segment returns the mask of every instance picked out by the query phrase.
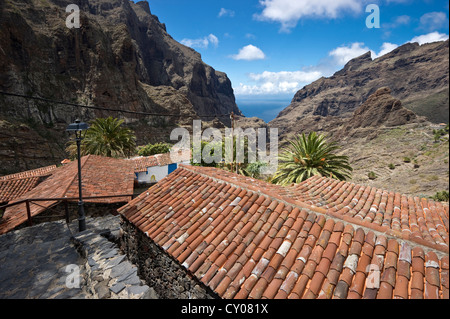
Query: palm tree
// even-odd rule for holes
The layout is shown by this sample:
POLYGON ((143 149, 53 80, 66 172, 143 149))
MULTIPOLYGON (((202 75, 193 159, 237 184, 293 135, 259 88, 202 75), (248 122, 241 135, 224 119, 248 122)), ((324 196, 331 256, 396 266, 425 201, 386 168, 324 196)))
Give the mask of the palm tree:
POLYGON ((328 142, 323 134, 319 135, 315 132, 311 132, 307 137, 304 133, 298 136, 292 141, 289 141, 290 145, 286 149, 279 158, 279 164, 277 172, 273 175, 272 183, 276 184, 287 185, 291 183, 299 183, 315 175, 330 177, 340 180, 345 180, 350 177, 353 170, 349 165, 347 156, 339 156, 334 154, 340 147, 334 142, 328 142))
MULTIPOLYGON (((90 154, 116 158, 121 157, 125 157, 133 155, 136 151, 135 136, 131 129, 121 126, 124 121, 116 118, 109 117, 107 118, 97 118, 90 123, 90 127, 86 132, 85 138, 81 141, 81 154, 82 156, 90 154)), ((72 141, 66 149, 72 157, 75 157, 77 153, 75 142, 72 141)))

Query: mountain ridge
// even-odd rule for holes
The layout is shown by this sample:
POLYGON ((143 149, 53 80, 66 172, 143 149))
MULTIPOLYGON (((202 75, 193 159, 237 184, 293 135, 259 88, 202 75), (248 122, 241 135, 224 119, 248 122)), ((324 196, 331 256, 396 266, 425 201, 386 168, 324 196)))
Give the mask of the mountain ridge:
POLYGON ((326 117, 332 116, 346 118, 351 117, 354 111, 372 94, 381 87, 389 87, 394 97, 402 101, 404 107, 413 111, 421 116, 425 116, 432 122, 439 123, 444 122, 448 123, 448 105, 449 69, 448 62, 449 40, 446 41, 420 45, 416 43, 406 43, 387 54, 372 60, 370 51, 349 61, 343 68, 329 77, 323 77, 304 87, 295 93, 290 105, 285 108, 269 125, 281 128, 283 136, 296 132, 301 132, 304 123, 312 120, 313 116, 326 117), (430 102, 434 97, 437 101, 428 109, 423 105, 430 102))
POLYGON ((136 2, 124 0, 9 0, 0 2, 0 91, 84 105, 93 105, 102 108, 159 114, 172 114, 170 117, 134 115, 126 113, 96 110, 0 95, 0 119, 5 134, 11 134, 21 126, 21 133, 16 138, 19 149, 31 147, 26 138, 35 139, 35 132, 54 147, 51 153, 46 146, 39 151, 39 161, 24 152, 14 151, 5 135, 0 136, 0 158, 6 171, 36 168, 38 162, 42 165, 57 163, 65 157, 64 145, 68 138, 64 133, 66 125, 78 118, 86 122, 97 117, 113 116, 122 118, 136 130, 139 145, 168 139, 168 128, 192 123, 192 118, 201 118, 208 122, 216 116, 226 125, 230 125, 229 113, 242 114, 236 104, 231 82, 225 73, 218 71, 203 62, 198 52, 174 40, 166 31, 166 27, 151 11, 147 1, 136 2), (78 4, 80 12, 80 28, 69 29, 66 25, 66 7, 70 4, 78 4))

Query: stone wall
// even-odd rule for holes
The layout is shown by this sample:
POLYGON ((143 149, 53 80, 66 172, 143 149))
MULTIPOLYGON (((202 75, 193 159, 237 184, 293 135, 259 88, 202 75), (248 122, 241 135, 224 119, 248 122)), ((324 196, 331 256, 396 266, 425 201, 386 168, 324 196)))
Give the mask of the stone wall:
MULTIPOLYGON (((114 203, 110 204, 104 203, 85 203, 84 204, 85 218, 94 218, 112 215, 117 215, 117 209, 121 207, 127 203, 114 203)), ((38 215, 32 217, 33 225, 37 225, 43 223, 57 221, 61 220, 65 220, 65 204, 61 202, 55 206, 46 210, 38 215)), ((70 222, 74 221, 78 219, 78 202, 68 202, 69 220, 70 222)), ((28 221, 25 221, 24 223, 16 227, 15 230, 18 230, 23 228, 28 227, 28 221)), ((25 204, 22 204, 24 210, 25 208, 25 204)))
POLYGON ((120 238, 120 245, 122 250, 133 264, 137 265, 139 277, 145 280, 147 285, 153 288, 160 299, 214 299, 219 297, 214 292, 193 276, 174 259, 132 224, 122 218, 121 224, 122 234, 120 238))

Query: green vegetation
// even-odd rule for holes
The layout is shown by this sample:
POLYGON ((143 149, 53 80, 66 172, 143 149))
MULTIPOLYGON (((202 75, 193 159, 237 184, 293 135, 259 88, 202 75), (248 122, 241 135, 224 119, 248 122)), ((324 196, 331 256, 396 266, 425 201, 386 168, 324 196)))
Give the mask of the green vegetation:
POLYGON ((449 118, 448 105, 449 98, 448 97, 448 89, 443 89, 443 90, 434 94, 428 95, 422 98, 416 98, 412 101, 404 102, 403 106, 411 110, 417 114, 421 116, 425 116, 432 122, 448 122, 449 118))
POLYGON ((377 175, 372 171, 368 173, 368 178, 371 180, 375 180, 377 177, 377 175))
POLYGON ((403 160, 403 162, 408 163, 412 162, 411 161, 410 157, 404 157, 403 160))
POLYGON ((150 143, 145 146, 141 147, 138 148, 138 155, 141 156, 150 156, 158 154, 164 154, 170 152, 171 145, 164 143, 160 143, 152 144, 150 143))
POLYGON ((434 142, 437 143, 441 141, 441 137, 442 137, 449 134, 449 124, 447 124, 444 128, 437 130, 435 129, 433 130, 434 142))
POLYGON ((239 170, 239 173, 242 175, 247 176, 258 179, 259 177, 260 179, 260 172, 262 168, 267 166, 267 163, 263 162, 254 162, 256 163, 251 163, 246 166, 246 167, 239 170))
POLYGON ((388 169, 394 170, 395 169, 395 165, 391 163, 391 165, 390 163, 388 167, 390 168, 388 169))
POLYGON ((429 197, 432 199, 436 201, 441 201, 448 202, 449 200, 449 192, 444 190, 445 191, 438 192, 433 196, 429 197))
MULTIPOLYGON (((136 153, 135 137, 134 132, 127 128, 122 126, 124 121, 111 117, 106 118, 97 118, 90 123, 90 127, 86 132, 85 136, 81 143, 81 155, 84 156, 89 154, 115 158, 122 157, 128 157, 136 153)), ((77 149, 76 142, 72 140, 66 150, 73 159, 77 156, 77 149)))
POLYGON ((192 147, 192 152, 191 165, 195 166, 214 167, 218 167, 220 160, 216 155, 219 153, 217 152, 220 148, 222 150, 222 154, 224 154, 223 149, 225 145, 218 143, 210 142, 202 140, 200 149, 193 149, 192 147), (193 159, 201 158, 201 163, 195 163, 193 159), (213 160, 210 163, 209 159, 213 160))
POLYGON ((293 140, 288 142, 291 144, 286 148, 280 156, 278 170, 273 176, 272 183, 283 185, 287 185, 291 183, 299 183, 315 175, 330 177, 340 180, 344 180, 349 179, 353 170, 349 165, 347 156, 339 156, 334 153, 341 148, 334 142, 328 142, 323 134, 319 135, 315 132, 311 132, 307 137, 304 133, 298 136, 293 140))
MULTIPOLYGON (((225 159, 226 154, 226 147, 228 139, 229 138, 225 138, 221 143, 212 141, 211 142, 203 140, 201 142, 201 149, 194 149, 191 146, 192 154, 191 164, 197 166, 215 167, 219 167, 230 170, 235 171, 236 165, 239 167, 237 171, 244 175, 248 176, 252 176, 251 170, 254 170, 254 166, 250 166, 250 171, 246 171, 247 167, 252 164, 249 159, 248 148, 248 138, 244 137, 241 141, 244 152, 243 153, 242 163, 233 164, 233 169, 231 164, 225 165, 223 159, 225 159), (201 163, 194 163, 194 159, 201 158, 201 163)), ((233 159, 237 159, 237 139, 235 136, 233 139, 233 159)), ((259 165, 264 165, 260 163, 259 165)))

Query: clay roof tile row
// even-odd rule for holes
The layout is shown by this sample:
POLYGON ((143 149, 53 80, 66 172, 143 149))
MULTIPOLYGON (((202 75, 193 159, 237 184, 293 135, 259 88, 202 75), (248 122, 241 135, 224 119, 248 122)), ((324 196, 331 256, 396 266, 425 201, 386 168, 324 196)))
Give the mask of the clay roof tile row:
POLYGON ((37 186, 41 180, 41 177, 37 176, 22 178, 18 179, 0 180, 0 203, 5 203, 15 199, 21 196, 25 193, 37 186))
POLYGON ((407 199, 397 195, 349 183, 315 177, 297 186, 284 188, 212 168, 182 166, 176 171, 119 210, 121 214, 182 265, 188 271, 223 298, 319 298, 323 299, 362 298, 448 298, 448 246, 441 245, 438 238, 448 242, 448 207, 425 200, 413 200, 414 207, 410 207, 407 199), (421 216, 426 223, 420 239, 392 231, 393 219, 388 212, 392 210, 392 216, 402 209, 410 215, 421 216), (357 215, 364 209, 380 215, 382 221, 386 218, 386 226, 346 214, 352 211, 357 215), (416 203, 427 208, 426 213, 420 213, 416 203), (436 234, 429 226, 436 225, 436 234), (408 203, 408 207, 402 207, 402 202, 408 203), (442 225, 439 233, 436 224, 442 225))
MULTIPOLYGON (((129 161, 125 160, 101 157, 99 156, 89 155, 81 158, 82 174, 83 198, 91 197, 117 195, 128 194, 132 194, 134 186, 134 175, 133 166, 129 161)), ((77 160, 56 169, 50 177, 10 203, 18 202, 26 199, 69 198, 78 198, 78 173, 77 160)), ((27 221, 27 212, 24 203, 19 205, 8 207, 0 221, 0 234, 6 233, 27 221)), ((48 201, 30 202, 30 209, 31 216, 35 216, 57 204, 58 200, 46 200, 48 201)), ((120 203, 129 201, 131 196, 121 197, 84 200, 85 202, 106 203, 120 203)))
POLYGON ((174 154, 169 153, 163 154, 158 154, 150 156, 143 156, 130 159, 130 160, 134 165, 134 171, 137 173, 146 172, 148 168, 158 166, 164 166, 169 165, 175 163, 180 163, 190 161, 191 157, 191 151, 181 151, 174 154))
POLYGON ((0 181, 19 179, 32 177, 43 176, 48 176, 52 174, 56 169, 56 165, 52 165, 40 168, 26 171, 8 175, 2 176, 0 176, 0 181))

